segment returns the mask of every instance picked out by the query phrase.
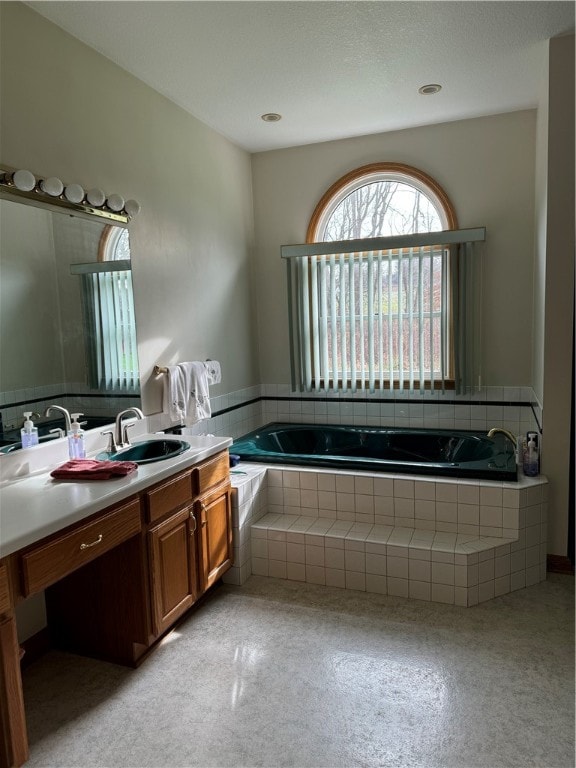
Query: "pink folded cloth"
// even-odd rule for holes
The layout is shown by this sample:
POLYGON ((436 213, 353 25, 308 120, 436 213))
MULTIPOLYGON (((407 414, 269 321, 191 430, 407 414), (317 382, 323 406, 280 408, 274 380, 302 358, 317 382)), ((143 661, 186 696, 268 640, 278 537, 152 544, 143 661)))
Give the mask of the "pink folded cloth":
POLYGON ((54 478, 60 480, 66 479, 75 480, 106 480, 115 477, 125 476, 135 471, 138 466, 135 462, 125 461, 116 461, 84 459, 73 459, 63 464, 49 474, 54 478))

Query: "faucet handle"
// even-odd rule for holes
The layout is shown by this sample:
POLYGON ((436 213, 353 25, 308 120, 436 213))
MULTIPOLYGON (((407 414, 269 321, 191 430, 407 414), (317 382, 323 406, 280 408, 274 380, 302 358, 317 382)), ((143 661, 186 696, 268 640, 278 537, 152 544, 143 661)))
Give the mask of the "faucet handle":
POLYGON ((103 436, 109 435, 109 440, 106 452, 110 453, 114 453, 117 451, 117 447, 113 430, 108 430, 100 433, 103 436))
POLYGON ((128 434, 128 430, 136 424, 136 420, 128 423, 123 424, 122 438, 122 442, 123 446, 127 447, 131 445, 128 434))

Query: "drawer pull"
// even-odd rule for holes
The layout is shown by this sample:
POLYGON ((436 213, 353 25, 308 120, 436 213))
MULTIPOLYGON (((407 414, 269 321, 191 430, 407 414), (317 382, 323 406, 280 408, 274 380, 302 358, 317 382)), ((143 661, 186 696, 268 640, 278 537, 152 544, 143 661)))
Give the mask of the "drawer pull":
POLYGON ((88 543, 82 543, 80 546, 80 550, 82 551, 86 549, 90 548, 102 542, 103 538, 103 534, 100 534, 97 539, 92 542, 88 543))

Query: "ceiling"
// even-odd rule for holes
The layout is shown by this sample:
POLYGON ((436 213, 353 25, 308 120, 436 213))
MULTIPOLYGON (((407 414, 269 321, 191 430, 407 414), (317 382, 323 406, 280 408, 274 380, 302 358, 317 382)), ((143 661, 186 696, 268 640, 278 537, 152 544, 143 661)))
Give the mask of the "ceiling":
POLYGON ((250 153, 536 107, 546 61, 546 39, 574 30, 575 4, 569 0, 557 2, 513 0, 444 2, 403 0, 399 1, 245 0, 179 0, 49 1, 27 2, 31 8, 93 48, 250 153), (430 82, 443 85, 437 95, 420 96, 417 88, 430 82), (282 121, 265 123, 259 116, 271 112, 282 114, 282 121))

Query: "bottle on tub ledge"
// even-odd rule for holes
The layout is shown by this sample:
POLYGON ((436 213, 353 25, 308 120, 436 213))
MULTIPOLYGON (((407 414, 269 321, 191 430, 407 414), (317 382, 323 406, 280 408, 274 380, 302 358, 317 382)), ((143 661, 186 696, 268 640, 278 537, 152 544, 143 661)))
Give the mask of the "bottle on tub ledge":
POLYGON ((71 428, 68 433, 69 459, 84 459, 86 455, 84 439, 84 432, 77 420, 84 414, 78 413, 74 414, 71 414, 72 421, 71 428))
POLYGON ((539 455, 538 434, 535 432, 528 432, 526 436, 526 443, 523 456, 523 474, 529 477, 536 477, 539 473, 539 455))

